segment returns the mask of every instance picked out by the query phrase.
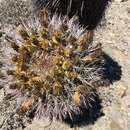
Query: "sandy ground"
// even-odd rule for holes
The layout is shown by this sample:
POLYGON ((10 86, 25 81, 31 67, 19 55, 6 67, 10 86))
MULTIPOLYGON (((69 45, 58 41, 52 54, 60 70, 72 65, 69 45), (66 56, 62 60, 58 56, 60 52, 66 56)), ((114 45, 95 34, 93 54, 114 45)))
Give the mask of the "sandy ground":
MULTIPOLYGON (((111 76, 112 85, 105 87, 101 87, 99 90, 100 97, 102 100, 102 111, 104 115, 97 119, 94 123, 80 127, 79 130, 130 130, 130 0, 113 0, 106 11, 105 16, 102 21, 95 31, 94 42, 101 42, 103 46, 103 49, 106 54, 106 58, 108 59, 109 73, 110 78, 111 76)), ((0 43, 4 42, 4 34, 19 24, 18 20, 16 16, 20 15, 27 18, 31 13, 31 9, 29 1, 25 2, 18 0, 14 2, 14 0, 9 0, 13 5, 7 4, 7 0, 0 0, 0 43), (19 8, 15 8, 19 6, 19 8)), ((54 122, 48 127, 45 128, 45 126, 50 123, 46 120, 40 121, 34 120, 31 124, 26 126, 25 130, 61 130, 70 130, 69 126, 59 122, 54 122)), ((0 103, 0 126, 2 130, 7 130, 6 125, 10 124, 5 122, 6 118, 10 116, 11 109, 13 110, 13 103, 11 108, 10 104, 4 106, 0 103), (7 116, 5 116, 4 111, 7 116)), ((0 86, 0 102, 2 102, 4 96, 5 90, 0 86)), ((12 130, 11 126, 9 130, 12 130)), ((13 120, 16 121, 18 120, 13 120)))

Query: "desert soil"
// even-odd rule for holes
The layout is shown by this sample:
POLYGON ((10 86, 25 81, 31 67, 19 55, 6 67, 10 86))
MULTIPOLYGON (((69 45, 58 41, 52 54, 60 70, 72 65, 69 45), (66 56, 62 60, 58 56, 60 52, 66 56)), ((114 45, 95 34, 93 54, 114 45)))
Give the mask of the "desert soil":
MULTIPOLYGON (((102 101, 102 111, 104 115, 98 118, 94 123, 80 127, 79 130, 130 130, 130 0, 113 0, 109 5, 103 18, 102 21, 95 31, 94 42, 98 42, 102 43, 103 48, 104 52, 107 56, 108 60, 109 74, 112 82, 110 86, 100 87, 98 92, 102 101), (115 74, 117 76, 112 76, 115 74)), ((0 0, 0 46, 4 41, 5 33, 9 32, 13 28, 19 24, 17 16, 23 17, 27 17, 31 15, 31 8, 29 0, 0 0)), ((25 127, 16 122, 21 121, 23 124, 27 121, 21 120, 16 117, 11 118, 14 107, 13 103, 9 103, 3 104, 3 99, 5 94, 7 90, 3 88, 1 84, 4 79, 0 78, 0 130, 16 130, 17 126, 25 127), (9 117, 10 121, 7 121, 9 117)), ((69 126, 59 122, 53 122, 50 126, 46 127, 49 123, 48 120, 35 120, 30 124, 28 124, 25 130, 63 130, 69 130, 70 128, 69 126)), ((0 74, 3 72, 1 68, 0 74)), ((2 65, 0 61, 0 68, 2 65)), ((18 128, 19 130, 23 128, 18 128)))

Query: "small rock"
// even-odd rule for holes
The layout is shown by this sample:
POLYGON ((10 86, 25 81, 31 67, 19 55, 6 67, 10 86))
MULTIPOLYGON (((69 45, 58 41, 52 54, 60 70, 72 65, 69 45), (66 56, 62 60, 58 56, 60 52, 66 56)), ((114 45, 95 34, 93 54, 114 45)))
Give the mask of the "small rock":
POLYGON ((121 83, 117 86, 117 94, 122 98, 126 95, 127 87, 125 84, 121 83))

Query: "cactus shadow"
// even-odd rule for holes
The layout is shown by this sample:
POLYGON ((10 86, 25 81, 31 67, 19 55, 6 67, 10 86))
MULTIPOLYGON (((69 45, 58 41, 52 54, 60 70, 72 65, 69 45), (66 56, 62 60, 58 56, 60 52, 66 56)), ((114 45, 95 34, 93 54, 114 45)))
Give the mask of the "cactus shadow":
POLYGON ((103 111, 102 113, 101 110, 102 108, 101 103, 101 99, 100 101, 98 94, 95 98, 95 103, 94 101, 91 105, 93 106, 87 109, 82 109, 82 113, 83 111, 82 115, 75 115, 73 119, 73 122, 72 120, 68 118, 64 120, 65 123, 69 125, 70 125, 71 128, 78 126, 80 127, 85 126, 89 124, 94 124, 95 121, 100 117, 104 115, 103 111))
MULTIPOLYGON (((89 124, 94 124, 97 120, 98 119, 103 116, 105 115, 102 111, 102 106, 101 104, 102 100, 98 97, 100 96, 96 95, 95 100, 96 101, 92 103, 92 106, 94 107, 87 109, 83 109, 83 114, 81 115, 75 115, 75 117, 73 121, 72 120, 68 118, 69 119, 65 119, 65 123, 69 124, 71 126, 69 127, 81 126, 85 126, 89 124)), ((121 79, 122 72, 121 67, 118 63, 119 62, 117 62, 108 55, 105 53, 103 53, 103 57, 105 61, 103 65, 104 69, 104 79, 105 83, 106 84, 102 85, 107 87, 111 84, 112 84, 117 81, 121 79)))
POLYGON ((112 84, 115 82, 120 80, 122 75, 122 71, 121 66, 117 63, 119 62, 117 62, 104 52, 103 55, 104 61, 105 59, 105 64, 102 66, 105 68, 104 71, 104 80, 108 80, 108 84, 109 83, 108 85, 112 84))

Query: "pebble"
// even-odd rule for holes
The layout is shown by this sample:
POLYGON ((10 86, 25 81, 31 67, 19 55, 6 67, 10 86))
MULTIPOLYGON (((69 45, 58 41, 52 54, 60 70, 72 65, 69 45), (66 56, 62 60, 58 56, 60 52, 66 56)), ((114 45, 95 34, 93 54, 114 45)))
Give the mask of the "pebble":
POLYGON ((122 98, 126 95, 127 87, 124 83, 120 83, 117 87, 116 89, 117 91, 117 95, 122 98))

